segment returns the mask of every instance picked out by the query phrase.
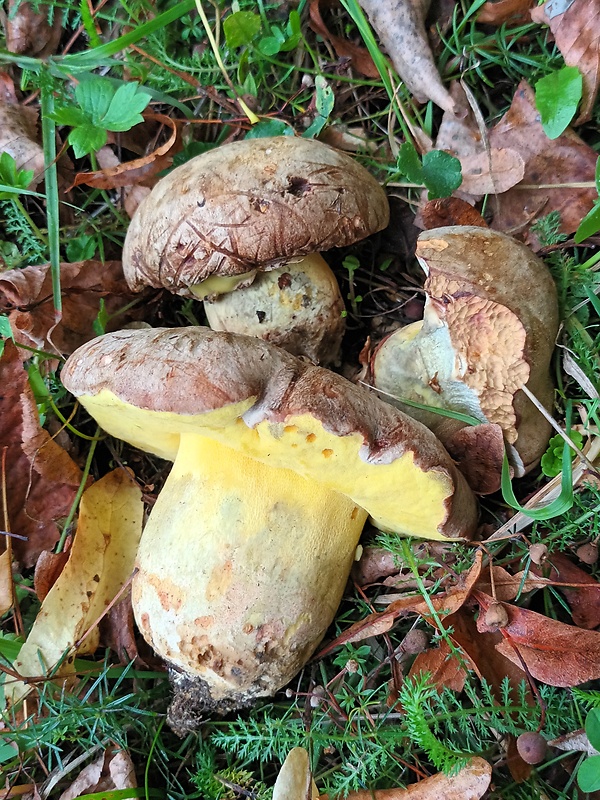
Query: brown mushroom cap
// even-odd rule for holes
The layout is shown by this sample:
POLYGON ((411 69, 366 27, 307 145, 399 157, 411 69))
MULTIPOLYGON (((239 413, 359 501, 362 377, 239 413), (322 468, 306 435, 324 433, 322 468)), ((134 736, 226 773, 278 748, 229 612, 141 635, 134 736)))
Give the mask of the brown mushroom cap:
MULTIPOLYGON (((555 284, 545 264, 524 245, 513 238, 489 229, 470 226, 452 226, 426 231, 419 236, 416 254, 426 274, 425 289, 427 296, 424 319, 398 331, 382 343, 374 358, 373 371, 375 385, 384 390, 425 404, 467 413, 482 421, 499 425, 508 444, 514 446, 513 454, 517 475, 533 466, 545 449, 550 435, 551 427, 519 388, 525 384, 547 408, 552 408, 553 387, 549 368, 558 326, 558 308, 555 284)), ((446 442, 456 426, 445 419, 427 412, 409 411, 428 425, 446 442)))
POLYGON ((174 293, 194 297, 189 287, 201 283, 212 276, 235 276, 279 267, 292 258, 351 244, 385 227, 388 223, 389 211, 386 195, 375 179, 347 154, 314 140, 291 137, 274 137, 241 141, 219 147, 192 159, 163 178, 138 208, 129 226, 123 253, 123 267, 129 286, 137 291, 148 285, 165 288, 174 293))

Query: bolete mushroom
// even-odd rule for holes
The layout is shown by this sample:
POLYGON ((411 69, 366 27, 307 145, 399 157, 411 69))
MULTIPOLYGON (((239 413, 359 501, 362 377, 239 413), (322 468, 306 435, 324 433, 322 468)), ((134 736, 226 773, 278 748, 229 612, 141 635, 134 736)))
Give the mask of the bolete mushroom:
POLYGON ((173 669, 186 701, 176 701, 170 718, 180 730, 191 724, 188 704, 229 709, 277 691, 306 663, 334 616, 350 571, 360 533, 369 514, 381 529, 435 539, 471 537, 478 517, 474 497, 441 444, 427 428, 340 376, 299 359, 259 339, 200 328, 125 330, 87 342, 69 358, 61 374, 64 384, 108 433, 175 463, 143 531, 132 592, 135 616, 143 636, 173 669))
POLYGON ((131 288, 138 291, 147 285, 165 288, 176 294, 205 300, 208 322, 217 329, 259 336, 324 364, 337 362, 344 327, 342 298, 334 275, 319 253, 334 247, 346 247, 387 226, 390 213, 385 193, 369 172, 348 155, 318 141, 284 136, 231 142, 192 159, 163 178, 140 205, 128 229, 123 255, 124 274, 131 288), (267 273, 254 285, 257 273, 267 273))
MULTIPOLYGON (((528 248, 509 236, 484 228, 469 226, 452 226, 425 231, 419 236, 416 255, 427 276, 425 283, 426 302, 423 320, 409 325, 391 334, 376 350, 371 365, 374 385, 387 393, 426 405, 468 414, 482 422, 500 427, 516 475, 522 475, 536 463, 547 446, 552 427, 521 390, 525 385, 548 410, 552 408, 553 386, 550 374, 550 362, 558 327, 558 308, 555 284, 545 264, 528 248)), ((462 423, 390 400, 429 426, 453 453, 453 440, 462 423)))

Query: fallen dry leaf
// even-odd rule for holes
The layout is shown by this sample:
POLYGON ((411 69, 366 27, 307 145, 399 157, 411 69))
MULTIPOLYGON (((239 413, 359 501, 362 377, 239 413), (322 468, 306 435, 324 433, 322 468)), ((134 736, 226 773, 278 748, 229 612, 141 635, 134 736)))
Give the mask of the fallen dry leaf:
POLYGON ((445 443, 446 448, 471 487, 478 495, 485 495, 499 490, 501 484, 502 466, 505 449, 502 428, 496 423, 482 423, 478 425, 467 426, 456 431, 445 443))
POLYGON ((296 747, 289 752, 278 775, 274 786, 272 800, 318 800, 319 795, 311 775, 308 751, 301 747, 296 747))
POLYGON ((113 606, 100 624, 101 642, 115 652, 121 664, 125 665, 133 661, 139 666, 145 666, 139 655, 135 636, 133 611, 131 601, 131 591, 127 590, 122 598, 113 606))
MULTIPOLYGON (((416 594, 393 601, 385 611, 372 613, 362 620, 354 624, 334 640, 319 651, 316 657, 321 658, 342 644, 360 641, 375 635, 380 635, 390 630, 394 624, 397 617, 407 613, 416 613, 429 620, 431 616, 430 606, 420 594, 416 594)), ((431 603, 436 612, 444 616, 455 613, 466 602, 476 584, 481 572, 483 555, 482 550, 477 550, 474 562, 469 570, 459 575, 456 584, 446 591, 430 598, 431 603)))
POLYGON ((34 565, 41 551, 54 547, 60 535, 56 522, 68 515, 81 479, 81 471, 66 452, 52 440, 49 434, 41 428, 37 407, 19 351, 12 342, 7 341, 0 362, 0 382, 4 389, 0 398, 0 440, 7 449, 7 461, 6 478, 8 506, 5 510, 13 533, 26 537, 25 542, 15 539, 12 544, 14 556, 18 562, 29 567, 34 565))
POLYGON ((9 548, 4 550, 0 555, 0 617, 12 607, 13 599, 12 554, 12 550, 9 548))
POLYGON ((431 0, 390 0, 384 3, 379 0, 359 0, 369 19, 392 61, 397 72, 417 101, 424 102, 429 99, 445 110, 456 113, 459 109, 457 105, 442 81, 435 63, 425 28, 425 19, 431 0))
POLYGON ((443 639, 438 647, 429 649, 417 655, 407 677, 413 677, 422 673, 429 673, 431 682, 439 690, 448 688, 456 692, 461 692, 463 688, 468 674, 465 659, 459 660, 453 653, 448 643, 443 639))
POLYGON ((529 11, 534 4, 536 0, 498 0, 498 2, 491 2, 489 1, 483 4, 480 11, 477 16, 477 22, 484 24, 502 25, 505 22, 509 22, 513 25, 524 23, 529 21, 529 11))
POLYGON ((165 143, 148 155, 128 162, 119 162, 99 171, 88 173, 77 173, 73 186, 84 184, 95 188, 108 189, 144 184, 152 186, 152 180, 162 171, 171 165, 173 156, 179 146, 177 121, 161 114, 144 114, 144 120, 156 121, 171 129, 171 135, 165 143))
POLYGON ((538 6, 531 11, 531 17, 534 21, 547 24, 555 38, 556 44, 568 66, 578 67, 583 79, 583 93, 579 115, 574 124, 582 124, 591 118, 600 83, 600 0, 576 0, 561 7, 567 9, 562 13, 556 14, 556 3, 549 0, 542 6, 538 6))
MULTIPOLYGON (((142 528, 143 506, 140 489, 127 472, 120 468, 108 474, 85 491, 81 501, 77 531, 64 569, 42 604, 33 626, 14 664, 14 668, 23 676, 38 676, 42 672, 41 663, 49 670, 60 663, 71 649, 76 648, 76 653, 90 653, 97 647, 99 636, 97 625, 92 627, 132 574, 142 528), (91 627, 91 633, 81 640, 91 627)), ((13 705, 32 688, 20 682, 7 684, 6 689, 13 705)), ((74 653, 70 654, 54 674, 65 676, 71 673, 74 653)))
MULTIPOLYGON (((492 771, 491 765, 482 758, 475 757, 469 760, 466 766, 453 775, 446 775, 439 773, 416 783, 411 784, 404 788, 352 792, 347 795, 347 800, 440 800, 479 800, 486 792, 490 784, 492 771)), ((321 800, 327 800, 327 796, 322 796, 321 800)))
POLYGON ((309 7, 310 25, 311 29, 330 43, 339 57, 350 59, 355 70, 366 77, 371 78, 379 78, 379 73, 367 49, 356 45, 348 40, 331 33, 322 18, 321 9, 322 0, 311 0, 309 7))
MULTIPOLYGON (((590 209, 597 195, 594 189, 571 188, 564 185, 573 182, 594 181, 597 153, 568 128, 558 139, 549 140, 543 130, 535 103, 533 89, 523 81, 514 95, 511 108, 490 132, 490 146, 500 148, 507 148, 517 151, 524 160, 525 170, 522 182, 525 186, 518 185, 496 197, 492 227, 502 231, 522 234, 534 221, 556 210, 561 214, 561 232, 573 233, 590 209), (560 184, 557 188, 530 189, 526 186, 560 184)), ((528 233, 526 239, 532 246, 536 244, 535 237, 528 233)))
POLYGON ((521 594, 526 594, 537 589, 545 588, 552 583, 547 579, 538 577, 529 569, 526 575, 523 571, 513 575, 502 567, 493 566, 483 571, 477 585, 478 589, 486 594, 492 595, 497 601, 511 601, 521 594))
MULTIPOLYGON (((508 616, 508 624, 499 630, 503 638, 496 646, 496 650, 518 666, 523 661, 534 678, 552 686, 563 687, 572 687, 588 681, 600 678, 600 632, 586 630, 565 624, 528 610, 502 602, 508 616)), ((484 611, 494 602, 493 598, 475 590, 473 596, 484 611)), ((491 632, 490 628, 485 624, 485 614, 481 613, 476 625, 480 632, 491 632)))
MULTIPOLYGON (((82 344, 97 335, 92 326, 99 312, 101 298, 109 316, 115 315, 119 310, 140 296, 131 293, 124 278, 120 261, 103 262, 91 260, 82 262, 61 264, 61 278, 63 309, 61 321, 56 325, 52 296, 52 279, 49 265, 32 266, 5 272, 0 275, 0 311, 8 314, 16 341, 27 346, 69 354, 82 344)), ((107 330, 114 330, 148 312, 139 304, 126 313, 118 315, 108 323, 107 330)))
POLYGON ((489 227, 480 213, 470 204, 465 200, 452 196, 452 197, 436 199, 427 202, 421 211, 421 219, 425 229, 458 225, 467 225, 483 227, 489 227))
POLYGON ((461 158, 462 177, 461 190, 475 197, 479 197, 488 194, 499 194, 507 191, 523 179, 525 172, 525 163, 522 156, 513 149, 496 147, 485 152, 461 158))
POLYGON ((7 93, 3 92, 3 98, 0 102, 0 152, 8 152, 15 160, 17 169, 30 170, 34 171, 34 178, 30 188, 34 188, 43 178, 44 166, 44 157, 42 147, 37 141, 37 124, 38 114, 34 109, 18 105, 15 99, 14 103, 7 100, 7 93))
POLYGON ((564 595, 571 610, 573 621, 578 627, 590 630, 600 626, 600 584, 595 579, 582 569, 570 561, 565 555, 558 553, 552 553, 549 560, 549 569, 542 569, 532 564, 531 571, 536 575, 546 575, 550 583, 557 586, 558 590, 564 595), (557 584, 571 584, 566 586, 557 584))
POLYGON ((388 550, 379 547, 367 546, 363 550, 359 561, 354 564, 352 568, 352 578, 358 585, 363 586, 373 583, 382 578, 397 574, 399 571, 396 561, 392 553, 388 550))
POLYGON ((5 23, 5 29, 6 49, 13 53, 42 57, 55 53, 63 31, 62 23, 63 19, 59 10, 48 5, 42 4, 33 4, 16 0, 9 0, 5 23), (52 14, 52 21, 49 23, 49 14, 52 14))
MULTIPOLYGON (((61 573, 68 559, 71 540, 68 546, 58 554, 47 550, 42 551, 36 562, 34 574, 34 590, 40 602, 44 600, 61 573)), ((69 536, 69 541, 73 538, 69 536)))
MULTIPOLYGON (((134 764, 126 750, 119 750, 113 747, 108 749, 96 760, 83 769, 67 790, 60 795, 59 800, 75 800, 80 797, 92 793, 108 792, 112 790, 123 790, 137 787, 134 764)), ((135 793, 124 793, 119 795, 120 800, 131 800, 139 795, 135 793)))

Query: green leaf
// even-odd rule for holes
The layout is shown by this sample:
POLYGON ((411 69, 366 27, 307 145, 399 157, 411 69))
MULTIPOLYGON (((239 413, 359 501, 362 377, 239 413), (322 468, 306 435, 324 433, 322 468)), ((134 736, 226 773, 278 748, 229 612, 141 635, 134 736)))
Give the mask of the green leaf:
POLYGON ((139 90, 141 86, 137 83, 125 83, 118 87, 103 118, 97 124, 111 131, 126 131, 143 121, 141 113, 147 106, 151 98, 150 94, 139 90))
POLYGON ((3 738, 0 738, 0 763, 4 763, 12 760, 18 758, 19 754, 18 749, 12 744, 3 738))
POLYGON ((462 184, 462 174, 460 161, 452 155, 440 150, 433 150, 423 155, 423 181, 428 190, 428 199, 448 197, 462 184))
POLYGON ((335 101, 334 95, 330 85, 323 76, 319 75, 315 79, 316 96, 315 105, 319 114, 327 120, 333 110, 335 101))
POLYGON ((83 235, 70 240, 67 246, 66 251, 67 258, 70 263, 74 263, 92 259, 96 251, 97 245, 96 236, 91 236, 83 235))
POLYGON ((591 710, 587 715, 585 725, 586 734, 593 748, 600 751, 600 710, 596 708, 591 710))
POLYGON ((8 317, 4 315, 0 315, 0 337, 4 339, 13 338, 13 334, 10 323, 8 317))
POLYGON ((571 508, 574 502, 572 480, 572 466, 569 446, 565 442, 563 446, 561 491, 559 496, 549 504, 538 509, 528 509, 518 503, 512 487, 509 462, 505 452, 503 459, 501 486, 502 494, 506 503, 516 510, 535 520, 542 521, 550 519, 563 514, 571 508))
POLYGON ((586 759, 580 766, 577 773, 577 781, 579 786, 582 791, 588 793, 596 791, 600 789, 600 755, 598 756, 592 756, 586 759))
POLYGON ((75 95, 77 102, 89 120, 98 125, 107 113, 111 102, 115 93, 112 83, 109 79, 97 76, 94 76, 90 78, 81 80, 77 85, 75 89, 75 95))
POLYGON ((110 316, 107 310, 104 298, 101 298, 98 314, 93 322, 92 326, 94 333, 99 336, 106 333, 106 326, 110 318, 110 316))
POLYGON ((7 152, 0 153, 0 181, 4 186, 22 190, 26 190, 33 178, 34 173, 33 170, 25 170, 17 169, 14 157, 7 152))
POLYGON ((68 142, 74 148, 75 156, 79 158, 98 150, 106 143, 107 139, 106 130, 91 124, 87 124, 73 129, 68 137, 68 142))
POLYGON ((397 168, 411 183, 422 184, 424 183, 423 167, 419 156, 415 148, 408 140, 401 145, 397 158, 397 168))
POLYGON ((238 11, 226 17, 223 22, 223 29, 228 47, 234 49, 251 43, 259 33, 262 26, 259 14, 248 11, 238 11))
POLYGON ((51 118, 59 125, 64 125, 72 127, 83 125, 89 122, 89 117, 82 109, 72 106, 70 107, 66 107, 58 108, 51 114, 51 118))
POLYGON ((246 135, 244 139, 261 138, 275 136, 294 136, 295 132, 288 124, 281 120, 273 119, 262 120, 251 128, 246 135))
MULTIPOLYGON (((554 477, 560 473, 561 469, 563 452, 565 441, 559 433, 550 439, 547 450, 542 457, 540 464, 543 474, 549 477, 554 477)), ((577 431, 570 431, 570 437, 577 446, 581 449, 583 442, 583 436, 577 431)), ((575 452, 571 451, 571 460, 576 456, 575 452)))
POLYGON ((577 229, 574 236, 574 241, 579 244, 589 237, 594 235, 600 231, 600 200, 596 200, 594 206, 582 220, 577 229))
POLYGON ((565 67, 546 76, 538 81, 535 86, 535 96, 536 108, 540 112, 542 125, 548 138, 554 139, 561 135, 573 119, 582 96, 583 81, 582 76, 577 67, 565 67))

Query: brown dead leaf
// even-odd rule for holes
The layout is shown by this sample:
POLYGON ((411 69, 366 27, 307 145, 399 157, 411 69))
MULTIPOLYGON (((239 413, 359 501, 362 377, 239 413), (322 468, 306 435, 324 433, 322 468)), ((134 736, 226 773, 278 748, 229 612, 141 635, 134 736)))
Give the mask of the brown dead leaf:
MULTIPOLYGON (((571 687, 600 677, 600 633, 571 626, 526 609, 503 603, 508 616, 508 624, 500 630, 503 639, 496 646, 496 650, 518 666, 523 661, 534 678, 552 686, 571 687)), ((494 602, 493 598, 476 590, 472 593, 482 609, 486 610, 494 602)), ((485 622, 485 614, 480 614, 477 623, 478 630, 485 633, 490 631, 485 622)))
POLYGON ((523 179, 525 172, 525 163, 521 155, 513 149, 496 147, 487 152, 470 155, 461 159, 462 177, 461 190, 475 197, 479 197, 488 194, 499 194, 507 191, 523 179))
POLYGON ((463 660, 463 664, 456 658, 447 642, 443 639, 438 647, 429 649, 418 654, 410 669, 408 677, 413 677, 422 673, 430 673, 432 682, 440 691, 445 688, 458 692, 462 691, 468 674, 463 660))
MULTIPOLYGON (((104 300, 106 311, 111 316, 140 296, 131 293, 123 275, 121 263, 116 261, 103 262, 91 260, 82 262, 61 264, 61 281, 63 301, 62 320, 56 325, 52 297, 52 279, 49 265, 30 266, 0 274, 0 311, 8 314, 16 341, 27 346, 69 354, 82 344, 97 335, 92 327, 100 308, 100 300, 104 300)), ((145 313, 141 304, 109 321, 106 330, 114 330, 145 313)))
MULTIPOLYGON (((571 610, 573 621, 578 627, 590 630, 600 626, 600 584, 585 571, 570 561, 565 555, 558 553, 552 553, 549 562, 549 569, 544 568, 543 573, 553 585, 557 585, 558 590, 564 595, 571 610), (566 586, 557 584, 571 584, 566 586)), ((531 564, 531 571, 536 575, 542 575, 542 569, 531 564)))
POLYGON ((446 448, 456 462, 458 467, 475 493, 483 495, 492 493, 500 489, 504 451, 504 439, 501 427, 493 423, 483 423, 478 425, 464 427, 455 432, 445 443, 446 448))
MULTIPOLYGON (((561 216, 561 232, 573 233, 591 208, 597 195, 594 189, 571 188, 563 185, 572 182, 593 181, 597 156, 594 150, 584 143, 572 130, 568 129, 557 139, 549 140, 543 130, 535 103, 533 89, 523 81, 515 93, 511 107, 502 119, 490 132, 490 143, 492 147, 507 148, 517 151, 524 160, 525 170, 522 183, 528 185, 562 184, 555 189, 529 189, 518 185, 498 196, 492 227, 505 232, 522 232, 535 220, 557 210, 561 216)), ((535 245, 535 240, 529 233, 525 241, 535 245)))
POLYGON ((583 95, 580 108, 580 113, 574 124, 580 124, 590 120, 600 84, 600 0, 576 0, 566 5, 566 11, 556 14, 556 4, 548 1, 542 6, 538 6, 531 11, 531 18, 536 22, 548 24, 555 38, 556 44, 568 66, 578 67, 583 79, 583 95))
POLYGON ((525 594, 534 590, 547 587, 552 582, 544 578, 539 578, 530 570, 526 574, 522 572, 512 574, 502 567, 494 566, 483 571, 477 585, 478 589, 486 594, 492 595, 497 601, 511 601, 521 594, 525 594))
POLYGON ((319 794, 312 778, 308 751, 301 747, 296 747, 289 751, 276 780, 273 791, 272 800, 318 800, 319 794))
POLYGON ((177 121, 161 114, 148 114, 144 114, 144 119, 157 121, 171 129, 171 134, 168 140, 149 155, 127 162, 122 163, 91 173, 78 173, 75 178, 73 186, 84 184, 95 188, 109 189, 142 184, 153 185, 153 179, 162 171, 171 165, 173 156, 179 146, 177 121))
POLYGON ((37 124, 38 114, 34 109, 14 104, 3 99, 0 103, 0 152, 8 152, 15 160, 17 169, 33 170, 34 178, 30 188, 34 188, 43 178, 44 166, 44 157, 42 148, 37 141, 37 124))
MULTIPOLYGON (((114 748, 109 748, 103 755, 83 769, 70 787, 61 794, 59 800, 75 800, 83 795, 93 793, 108 792, 112 790, 123 790, 137 787, 134 765, 127 751, 114 748)), ((129 794, 125 793, 119 796, 126 800, 131 800, 138 795, 134 793, 129 794)))
POLYGON ((505 22, 509 22, 514 25, 528 22, 530 18, 529 11, 534 4, 535 0, 498 0, 498 2, 491 2, 488 0, 482 7, 477 16, 477 22, 484 24, 502 25, 505 22))
MULTIPOLYGON (((352 792, 347 796, 347 800, 436 800, 441 797, 445 800, 479 800, 485 793, 490 785, 492 770, 491 765, 482 758, 475 757, 469 760, 468 764, 454 775, 450 776, 439 773, 402 789, 368 790, 352 792)), ((322 796, 320 800, 327 800, 327 796, 322 796)))
MULTIPOLYGON (((393 601, 385 611, 374 613, 354 624, 332 642, 319 651, 316 657, 321 658, 337 647, 349 642, 360 641, 375 635, 380 635, 390 630, 395 622, 396 618, 407 613, 415 613, 429 619, 431 615, 430 606, 419 593, 393 601)), ((483 554, 481 550, 477 550, 472 567, 467 571, 460 574, 456 583, 445 592, 436 595, 431 598, 431 603, 436 612, 445 616, 455 613, 467 600, 481 573, 483 554)))
MULTIPOLYGON (((150 194, 152 190, 149 186, 134 185, 122 187, 122 193, 123 205, 129 217, 132 217, 140 203, 150 194)), ((111 147, 105 146, 98 151, 96 156, 99 166, 104 170, 118 167, 121 163, 111 147)))
POLYGON ((431 100, 446 111, 454 113, 462 112, 444 85, 436 66, 425 28, 425 19, 431 0, 399 0, 384 3, 379 0, 359 0, 362 6, 392 61, 397 72, 409 90, 419 102, 431 100))
MULTIPOLYGON (((98 620, 132 574, 142 528, 143 505, 139 488, 128 472, 120 468, 108 474, 87 489, 82 496, 77 531, 64 569, 42 604, 33 626, 13 666, 22 676, 39 676, 42 663, 50 670, 60 664, 54 674, 62 676, 71 674, 74 653, 92 653, 99 642, 98 620)), ((32 688, 24 683, 14 682, 5 688, 13 706, 32 688)))
POLYGON ((53 547, 60 535, 56 522, 68 515, 81 479, 81 471, 63 449, 57 445, 40 425, 38 411, 18 349, 8 340, 0 361, 0 383, 4 388, 0 400, 0 440, 7 449, 7 466, 6 475, 8 506, 6 510, 12 532, 28 538, 24 541, 13 540, 13 551, 17 561, 29 567, 35 563, 41 551, 53 547))
POLYGON ((323 0, 311 0, 309 7, 310 27, 316 33, 331 44, 338 57, 350 59, 355 70, 364 76, 370 78, 379 78, 379 73, 367 49, 331 33, 323 21, 321 14, 321 7, 323 0))
POLYGON ((352 578, 358 585, 363 586, 373 583, 382 578, 397 574, 399 570, 394 557, 390 551, 383 548, 368 546, 364 548, 359 561, 354 564, 352 568, 352 578))
POLYGON ((13 606, 13 587, 12 564, 12 553, 11 549, 6 549, 0 555, 0 616, 6 613, 13 606))
POLYGON ((40 602, 44 602, 43 601, 60 575, 68 559, 70 549, 66 548, 58 554, 47 550, 42 551, 35 564, 34 579, 34 590, 40 602))
POLYGON ((9 0, 5 24, 6 49, 12 53, 23 54, 30 56, 45 57, 55 53, 62 34, 62 13, 57 13, 57 9, 44 4, 34 6, 28 2, 18 2, 18 0, 9 0), (53 13, 52 23, 48 22, 49 13, 53 13))
POLYGON ((481 215, 473 206, 466 201, 457 197, 449 197, 428 201, 421 211, 421 218, 425 229, 458 225, 467 225, 481 227, 489 227, 481 215))
POLYGON ((102 643, 116 653, 123 666, 135 660, 139 667, 146 665, 140 658, 135 637, 133 611, 131 601, 131 593, 129 589, 120 601, 112 607, 107 615, 102 621, 100 627, 102 643))

